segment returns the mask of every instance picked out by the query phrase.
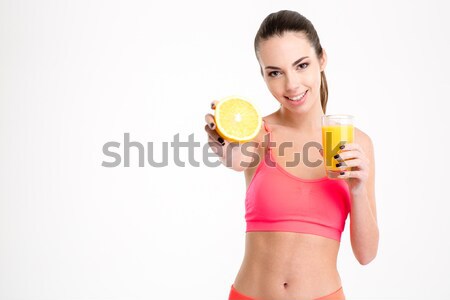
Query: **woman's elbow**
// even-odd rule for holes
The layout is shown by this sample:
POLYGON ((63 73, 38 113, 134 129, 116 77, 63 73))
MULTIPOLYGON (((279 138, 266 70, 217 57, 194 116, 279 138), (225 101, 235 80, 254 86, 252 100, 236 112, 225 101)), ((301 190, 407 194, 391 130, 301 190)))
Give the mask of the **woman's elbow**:
POLYGON ((373 258, 371 259, 358 259, 358 262, 362 265, 368 265, 373 259, 373 258))
POLYGON ((359 256, 357 258, 358 262, 362 265, 367 265, 374 260, 377 254, 378 253, 375 253, 371 255, 359 256))

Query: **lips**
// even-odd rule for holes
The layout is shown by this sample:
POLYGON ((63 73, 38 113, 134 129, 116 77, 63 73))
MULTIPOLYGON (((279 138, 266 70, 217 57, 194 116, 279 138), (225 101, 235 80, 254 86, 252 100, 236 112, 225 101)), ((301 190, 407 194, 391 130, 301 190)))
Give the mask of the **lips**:
POLYGON ((307 89, 306 91, 300 94, 291 96, 284 96, 291 101, 301 101, 307 93, 308 91, 307 89))

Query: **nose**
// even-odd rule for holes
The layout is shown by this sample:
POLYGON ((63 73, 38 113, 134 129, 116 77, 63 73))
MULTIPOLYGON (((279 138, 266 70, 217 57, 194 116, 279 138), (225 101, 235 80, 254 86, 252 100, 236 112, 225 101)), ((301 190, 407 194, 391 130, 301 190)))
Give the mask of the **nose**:
POLYGON ((300 81, 297 74, 293 73, 286 73, 285 79, 286 78, 285 84, 285 88, 287 92, 295 92, 299 89, 300 83, 300 81))

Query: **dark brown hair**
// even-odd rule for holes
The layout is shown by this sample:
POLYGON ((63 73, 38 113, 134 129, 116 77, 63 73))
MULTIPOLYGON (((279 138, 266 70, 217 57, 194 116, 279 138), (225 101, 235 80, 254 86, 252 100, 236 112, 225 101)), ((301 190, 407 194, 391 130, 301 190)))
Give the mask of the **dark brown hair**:
MULTIPOLYGON (((259 50, 260 42, 268 39, 276 35, 280 37, 286 32, 303 32, 314 49, 318 58, 322 58, 323 52, 317 32, 311 22, 305 17, 298 12, 287 10, 282 10, 277 12, 269 14, 263 21, 261 24, 254 41, 255 55, 259 50)), ((328 96, 328 89, 326 77, 323 70, 321 73, 321 78, 320 95, 323 112, 325 113, 328 96)))

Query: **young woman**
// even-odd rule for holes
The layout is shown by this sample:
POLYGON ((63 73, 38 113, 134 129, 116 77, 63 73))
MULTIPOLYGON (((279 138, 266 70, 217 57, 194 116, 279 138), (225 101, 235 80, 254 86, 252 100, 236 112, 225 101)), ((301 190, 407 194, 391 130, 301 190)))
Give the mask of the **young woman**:
POLYGON ((328 91, 324 72, 327 61, 326 53, 311 22, 297 12, 284 10, 268 15, 260 26, 255 38, 255 53, 261 68, 261 73, 271 93, 280 104, 280 109, 264 117, 260 134, 253 141, 258 146, 251 148, 261 159, 256 163, 245 168, 243 162, 253 162, 253 156, 245 155, 237 150, 227 157, 225 148, 230 144, 217 135, 212 114, 206 114, 208 139, 212 150, 220 155, 222 163, 237 171, 244 171, 247 185, 245 218, 247 223, 245 253, 241 267, 230 289, 229 300, 252 299, 264 300, 345 299, 341 280, 337 268, 337 257, 347 216, 350 215, 350 233, 353 252, 360 264, 365 265, 372 261, 377 253, 379 235, 377 223, 374 184, 375 173, 373 147, 370 137, 356 127, 354 143, 345 144, 337 159, 352 167, 351 171, 341 172, 337 179, 330 179, 326 176, 321 149, 309 147, 307 162, 321 161, 320 166, 313 166, 302 159, 295 166, 291 165, 307 142, 321 143, 321 118, 326 110, 328 91), (281 147, 283 142, 291 142, 292 147, 281 147))

